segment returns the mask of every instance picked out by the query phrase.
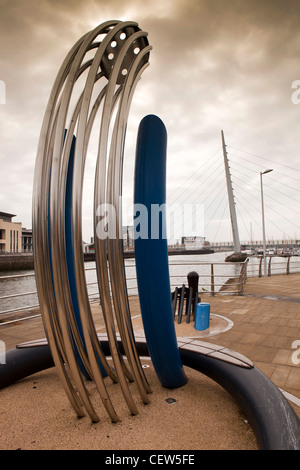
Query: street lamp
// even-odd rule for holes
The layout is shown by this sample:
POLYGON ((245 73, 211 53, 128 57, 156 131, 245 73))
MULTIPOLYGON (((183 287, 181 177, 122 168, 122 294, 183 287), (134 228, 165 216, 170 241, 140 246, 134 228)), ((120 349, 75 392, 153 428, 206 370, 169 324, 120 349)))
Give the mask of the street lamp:
POLYGON ((273 169, 268 169, 260 173, 260 177, 261 195, 262 217, 263 237, 263 252, 264 272, 264 276, 265 278, 267 274, 266 263, 266 249, 265 230, 265 224, 264 209, 263 192, 263 188, 262 175, 266 174, 273 171, 273 169))

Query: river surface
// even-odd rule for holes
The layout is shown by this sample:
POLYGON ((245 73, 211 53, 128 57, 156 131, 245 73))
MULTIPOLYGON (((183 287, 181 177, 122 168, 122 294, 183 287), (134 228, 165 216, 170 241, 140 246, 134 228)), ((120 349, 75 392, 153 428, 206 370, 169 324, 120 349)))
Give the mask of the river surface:
MULTIPOLYGON (((211 263, 214 263, 215 289, 217 292, 220 288, 228 279, 239 275, 240 269, 239 265, 224 263, 224 261, 229 252, 222 252, 213 254, 201 255, 173 255, 169 257, 169 265, 171 289, 173 291, 177 285, 180 288, 183 284, 187 285, 187 274, 191 271, 196 271, 199 275, 199 292, 207 290, 210 290, 211 274, 211 263)), ((0 297, 15 296, 8 298, 0 299, 0 314, 7 311, 27 307, 38 306, 38 302, 35 279, 33 269, 28 271, 0 272, 0 297)), ((85 262, 86 276, 86 281, 90 298, 98 298, 98 293, 97 280, 95 268, 95 262, 85 262)), ((137 294, 137 287, 135 265, 135 259, 125 259, 128 294, 133 295, 137 294)), ((284 258, 275 258, 272 264, 274 274, 285 273, 287 260, 284 258)), ((258 276, 258 259, 250 256, 247 270, 248 276, 258 276)), ((300 258, 293 257, 290 266, 290 272, 300 271, 300 258)))

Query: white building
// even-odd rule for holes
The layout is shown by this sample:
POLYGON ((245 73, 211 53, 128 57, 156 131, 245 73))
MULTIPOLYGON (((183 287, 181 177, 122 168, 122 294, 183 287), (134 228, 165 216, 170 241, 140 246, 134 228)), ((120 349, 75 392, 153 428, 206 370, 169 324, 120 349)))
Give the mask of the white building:
POLYGON ((191 236, 189 237, 182 237, 182 244, 186 250, 198 249, 202 248, 205 242, 205 237, 197 236, 191 236))

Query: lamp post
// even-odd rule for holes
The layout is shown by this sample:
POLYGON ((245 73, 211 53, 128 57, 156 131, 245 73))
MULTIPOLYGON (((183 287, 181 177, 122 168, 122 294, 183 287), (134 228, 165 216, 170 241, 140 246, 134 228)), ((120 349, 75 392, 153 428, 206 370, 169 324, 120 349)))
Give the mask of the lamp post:
POLYGON ((265 230, 265 226, 264 207, 263 192, 263 188, 262 175, 266 174, 273 171, 272 169, 268 169, 260 173, 260 177, 261 195, 262 217, 263 237, 263 262, 264 276, 265 278, 267 274, 266 263, 266 249, 265 230))

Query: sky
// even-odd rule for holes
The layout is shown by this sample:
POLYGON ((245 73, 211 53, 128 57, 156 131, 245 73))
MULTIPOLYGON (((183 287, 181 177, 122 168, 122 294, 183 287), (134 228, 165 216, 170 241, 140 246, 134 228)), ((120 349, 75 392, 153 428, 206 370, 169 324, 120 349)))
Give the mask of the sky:
MULTIPOLYGON (((221 130, 224 130, 231 170, 241 240, 262 239, 259 173, 271 167, 274 171, 263 176, 265 198, 266 232, 269 239, 300 238, 300 157, 299 153, 300 89, 300 2, 292 0, 156 0, 144 2, 133 0, 38 0, 0 0, 0 210, 18 215, 14 221, 21 221, 24 227, 31 228, 31 211, 34 168, 41 125, 50 92, 61 63, 75 42, 84 34, 103 22, 112 19, 136 21, 143 30, 148 32, 148 39, 153 48, 150 55, 150 65, 143 74, 135 93, 130 112, 126 141, 124 176, 124 193, 131 199, 136 135, 139 122, 147 114, 156 114, 164 121, 168 134, 168 156, 167 189, 169 203, 195 203, 204 205, 204 236, 210 241, 229 241, 231 236, 226 190, 219 192, 225 184, 224 166, 221 145, 221 130), (207 185, 214 190, 204 198, 207 185)), ((93 234, 89 206, 90 196, 87 192, 87 208, 83 225, 83 237, 87 242, 93 234)))

